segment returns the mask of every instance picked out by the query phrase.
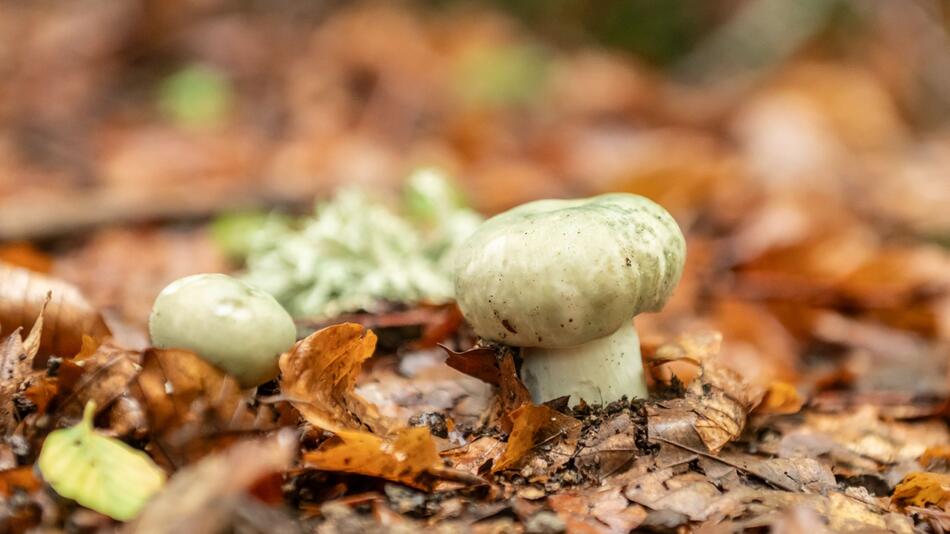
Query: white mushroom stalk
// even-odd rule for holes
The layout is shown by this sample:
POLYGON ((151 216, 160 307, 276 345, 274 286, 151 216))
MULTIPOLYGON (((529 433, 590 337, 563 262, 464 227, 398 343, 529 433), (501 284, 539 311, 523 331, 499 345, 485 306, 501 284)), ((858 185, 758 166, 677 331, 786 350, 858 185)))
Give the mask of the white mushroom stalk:
POLYGON ((535 402, 541 403, 570 394, 572 403, 604 404, 623 398, 645 397, 647 393, 637 335, 631 320, 639 313, 660 310, 671 295, 682 274, 686 254, 685 239, 674 219, 665 209, 644 197, 628 194, 609 194, 580 200, 544 200, 525 204, 486 221, 460 248, 456 259, 456 297, 463 314, 480 337, 522 348, 522 377, 535 402))

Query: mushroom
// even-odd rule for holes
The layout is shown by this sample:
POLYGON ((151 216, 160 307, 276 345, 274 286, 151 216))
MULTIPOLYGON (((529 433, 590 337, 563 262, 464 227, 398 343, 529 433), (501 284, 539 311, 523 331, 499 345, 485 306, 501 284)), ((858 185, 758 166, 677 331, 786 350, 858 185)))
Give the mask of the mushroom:
POLYGON ((187 349, 236 377, 243 387, 256 386, 275 377, 277 373, 279 355, 289 349, 296 342, 296 327, 291 317, 271 295, 246 283, 223 274, 200 274, 182 278, 171 283, 161 292, 154 303, 149 320, 149 329, 154 347, 187 349))
POLYGON ((521 377, 537 404, 570 394, 572 403, 606 404, 622 397, 645 397, 647 393, 638 340, 632 319, 638 313, 661 310, 682 275, 686 252, 685 238, 672 216, 658 204, 638 195, 617 193, 576 200, 541 200, 527 203, 489 219, 460 247, 455 260, 456 296, 461 312, 479 337, 522 348, 521 377))

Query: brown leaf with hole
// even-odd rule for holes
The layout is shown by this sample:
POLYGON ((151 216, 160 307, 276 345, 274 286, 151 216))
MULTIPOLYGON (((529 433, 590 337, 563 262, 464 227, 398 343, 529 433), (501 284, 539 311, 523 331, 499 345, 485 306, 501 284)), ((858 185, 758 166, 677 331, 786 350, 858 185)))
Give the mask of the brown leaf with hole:
POLYGON ((308 422, 316 427, 334 432, 360 429, 366 426, 377 432, 385 433, 390 424, 379 415, 374 405, 355 393, 355 387, 363 362, 373 355, 377 339, 374 333, 355 323, 343 323, 324 328, 302 340, 280 358, 281 391, 308 422))
POLYGON ((923 472, 913 472, 904 477, 902 481, 895 487, 890 501, 897 506, 906 506, 911 505, 920 507, 935 506, 950 512, 950 474, 923 472))
MULTIPOLYGON (((714 453, 739 436, 745 426, 749 412, 757 406, 765 393, 765 388, 745 381, 741 375, 718 361, 722 337, 718 332, 702 331, 684 334, 673 343, 661 346, 653 357, 654 363, 683 360, 692 362, 700 366, 701 373, 688 387, 684 398, 663 402, 659 408, 652 411, 652 416, 665 419, 667 429, 677 435, 682 435, 684 431, 674 424, 677 419, 692 426, 708 450, 714 453)), ((662 431, 657 433, 651 421, 651 435, 665 437, 662 431)), ((674 435, 666 438, 679 443, 674 435)))
POLYGON ((505 447, 504 443, 490 436, 482 436, 461 447, 450 449, 442 452, 441 456, 455 469, 468 472, 475 475, 482 471, 488 463, 497 459, 502 453, 505 447))
POLYGON ((45 307, 45 323, 39 345, 39 354, 41 358, 51 354, 72 358, 81 348, 83 334, 99 338, 108 337, 110 332, 99 312, 90 305, 76 287, 63 281, 21 268, 0 263, 0 327, 7 332, 31 324, 45 307), (47 296, 52 295, 47 306, 47 296))
POLYGON ((387 439, 368 432, 347 430, 336 431, 336 436, 323 443, 319 449, 303 454, 304 466, 319 470, 367 475, 405 484, 422 490, 431 490, 438 479, 443 478, 463 482, 482 482, 477 477, 445 467, 438 453, 437 445, 426 427, 403 428, 387 439))
POLYGON ((126 525, 123 532, 156 534, 186 532, 215 532, 230 531, 228 527, 236 509, 257 482, 274 473, 281 473, 289 469, 297 450, 297 438, 293 431, 285 430, 265 439, 242 441, 224 450, 208 456, 176 473, 168 482, 162 492, 153 498, 134 521, 126 525))
POLYGON ((142 369, 132 384, 132 393, 145 408, 150 432, 173 465, 206 453, 213 448, 211 444, 217 437, 272 430, 279 427, 294 424, 295 419, 277 405, 264 404, 252 407, 248 394, 241 390, 237 380, 189 351, 170 349, 149 349, 143 354, 142 369))
POLYGON ((513 426, 506 449, 492 468, 493 473, 518 467, 525 463, 532 454, 541 454, 551 452, 551 457, 546 467, 552 472, 568 461, 575 448, 580 435, 581 423, 577 419, 560 413, 545 405, 534 405, 528 404, 517 409, 510 414, 513 426), (569 451, 553 450, 553 447, 560 443, 566 444, 569 451))

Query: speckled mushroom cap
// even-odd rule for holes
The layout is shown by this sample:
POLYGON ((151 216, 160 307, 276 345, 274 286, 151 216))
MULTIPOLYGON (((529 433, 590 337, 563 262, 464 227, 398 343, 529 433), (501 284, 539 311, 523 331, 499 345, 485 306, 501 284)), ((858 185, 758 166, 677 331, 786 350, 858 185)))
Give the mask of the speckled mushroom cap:
POLYGON ((459 249, 456 259, 456 298, 464 316, 481 337, 515 346, 553 348, 574 346, 611 334, 640 312, 661 310, 681 277, 686 255, 685 239, 675 220, 663 207, 641 196, 616 193, 575 200, 541 200, 525 204, 489 219, 459 249))

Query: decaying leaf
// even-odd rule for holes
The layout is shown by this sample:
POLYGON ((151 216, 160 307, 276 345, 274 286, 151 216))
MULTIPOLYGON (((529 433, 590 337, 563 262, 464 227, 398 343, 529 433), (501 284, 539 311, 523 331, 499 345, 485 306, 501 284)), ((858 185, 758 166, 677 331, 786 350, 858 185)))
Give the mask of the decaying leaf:
POLYGON ((189 532, 218 532, 225 531, 236 508, 251 487, 266 476, 288 470, 297 451, 297 438, 292 430, 284 430, 268 438, 240 442, 225 450, 209 455, 175 474, 169 481, 164 490, 155 497, 135 520, 126 527, 125 533, 155 534, 189 532))
POLYGON ((420 489, 431 489, 439 477, 468 482, 479 481, 476 477, 445 468, 438 452, 436 443, 426 427, 401 429, 388 439, 363 431, 340 430, 318 449, 304 454, 303 463, 308 467, 326 471, 354 473, 382 478, 420 489))
POLYGON ((723 337, 717 332, 693 332, 681 336, 674 343, 662 346, 657 351, 653 359, 656 363, 683 360, 690 361, 700 366, 701 373, 688 387, 684 398, 665 402, 650 415, 666 418, 671 424, 664 428, 651 423, 651 435, 661 436, 676 442, 676 436, 684 432, 675 422, 679 421, 692 427, 709 451, 716 452, 739 435, 745 426, 749 412, 761 401, 766 389, 753 384, 748 384, 738 373, 716 361, 723 337))
POLYGON ((148 455, 115 439, 100 435, 93 430, 92 421, 95 410, 94 402, 86 405, 81 423, 73 427, 55 431, 47 437, 37 461, 37 465, 44 479, 60 495, 75 500, 82 505, 119 520, 125 521, 135 517, 148 500, 161 489, 165 481, 165 474, 151 459, 148 455))
POLYGON ((454 469, 468 472, 475 475, 482 471, 488 463, 496 460, 503 452, 505 448, 505 443, 490 436, 483 436, 461 447, 443 451, 441 455, 454 469))
POLYGON ((385 431, 385 424, 373 405, 354 392, 355 385, 363 362, 374 354, 377 337, 372 332, 355 323, 343 323, 322 329, 301 341, 280 359, 282 392, 309 422, 316 427, 337 433, 341 431, 359 429, 366 425, 377 431, 385 431))
MULTIPOLYGON (((247 394, 241 390, 237 380, 189 351, 170 349, 149 349, 143 354, 142 369, 133 383, 132 390, 146 410, 149 428, 154 438, 161 440, 161 451, 166 455, 179 451, 190 457, 194 453, 200 455, 209 452, 206 446, 193 451, 193 445, 200 445, 200 440, 213 438, 218 435, 234 435, 239 433, 268 431, 294 421, 282 419, 279 410, 269 405, 252 406, 247 394)), ((172 464, 180 463, 178 458, 169 458, 172 464)))
POLYGON ((107 337, 110 333, 101 315, 89 304, 76 287, 63 281, 24 269, 0 263, 0 324, 5 332, 10 332, 19 327, 27 327, 45 309, 45 322, 39 346, 39 354, 43 356, 51 354, 67 357, 75 355, 81 348, 83 334, 99 338, 107 337), (48 295, 52 295, 47 306, 48 295))
POLYGON ((32 370, 33 364, 39 348, 39 341, 42 335, 44 322, 43 318, 47 300, 43 302, 33 325, 25 341, 21 335, 22 327, 18 327, 9 335, 0 341, 0 432, 8 436, 16 424, 15 395, 22 390, 28 390, 29 386, 26 382, 32 370))
POLYGON ((548 504, 564 522, 568 532, 599 534, 626 534, 637 528, 648 515, 642 506, 630 503, 621 492, 621 488, 608 486, 584 491, 557 494, 548 498, 548 504))
POLYGON ((892 502, 900 506, 916 506, 920 507, 935 506, 950 512, 950 475, 941 473, 919 472, 909 473, 896 487, 892 495, 892 502))
MULTIPOLYGON (((141 369, 140 363, 141 353, 123 349, 108 343, 94 348, 91 354, 83 354, 72 360, 66 360, 61 363, 58 383, 59 395, 58 407, 61 414, 70 417, 79 417, 88 401, 94 401, 98 411, 108 408, 112 402, 127 392, 129 384, 133 381, 141 369)), ((93 347, 87 343, 84 347, 93 347)))
POLYGON ((581 423, 577 419, 560 413, 545 405, 535 405, 527 404, 510 413, 514 425, 505 451, 492 468, 493 473, 522 466, 529 458, 529 453, 540 454, 548 453, 546 469, 551 474, 569 460, 574 452, 579 438, 581 423))

